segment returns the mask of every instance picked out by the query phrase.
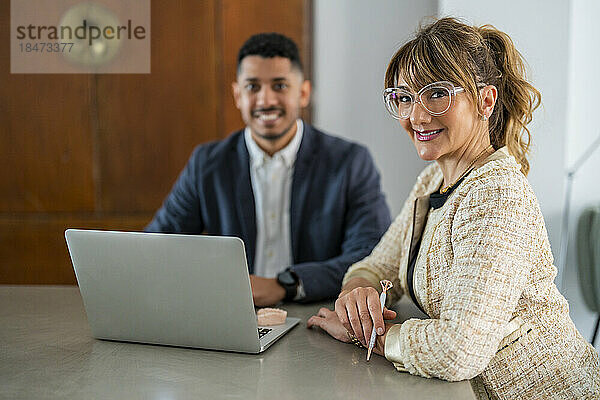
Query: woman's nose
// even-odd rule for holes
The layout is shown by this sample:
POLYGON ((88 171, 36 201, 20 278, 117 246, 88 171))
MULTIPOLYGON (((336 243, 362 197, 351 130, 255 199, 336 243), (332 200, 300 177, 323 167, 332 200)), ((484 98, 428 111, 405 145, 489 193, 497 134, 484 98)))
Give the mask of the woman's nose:
POLYGON ((419 103, 415 102, 413 105, 410 115, 410 120, 413 125, 419 125, 425 123, 431 122, 431 116, 427 110, 419 103))

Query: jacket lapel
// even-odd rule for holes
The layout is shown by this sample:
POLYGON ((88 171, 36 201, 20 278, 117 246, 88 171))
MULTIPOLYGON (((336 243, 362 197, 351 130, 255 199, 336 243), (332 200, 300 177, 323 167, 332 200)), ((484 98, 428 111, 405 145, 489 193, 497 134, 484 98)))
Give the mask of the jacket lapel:
POLYGON ((409 261, 415 256, 419 246, 418 245, 423 232, 424 228, 426 224, 428 214, 430 206, 429 203, 429 194, 416 198, 414 207, 413 216, 412 233, 409 250, 409 261))
POLYGON ((414 293, 413 281, 411 282, 410 276, 414 274, 414 269, 411 274, 409 268, 411 262, 417 254, 420 248, 421 238, 427 219, 430 206, 429 201, 429 194, 423 196, 417 197, 414 203, 412 225, 412 232, 410 240, 408 255, 404 263, 403 267, 406 271, 403 275, 405 278, 404 286, 407 288, 409 296, 414 303, 425 313, 424 309, 418 302, 414 293))
POLYGON ((256 239, 256 227, 255 204, 250 175, 249 156, 245 143, 243 132, 239 137, 238 142, 235 148, 235 155, 232 159, 230 173, 232 185, 232 197, 236 199, 237 211, 240 219, 241 235, 246 245, 246 252, 250 274, 254 272, 254 262, 256 239))
POLYGON ((298 261, 300 228, 302 224, 302 216, 306 197, 310 189, 313 175, 316 167, 313 161, 319 148, 315 145, 316 135, 308 124, 305 124, 302 140, 297 156, 294 168, 292 184, 290 212, 291 237, 293 257, 295 263, 298 261))
MULTIPOLYGON (((443 178, 440 168, 436 168, 428 178, 426 178, 429 182, 422 189, 415 193, 416 197, 414 201, 412 217, 408 232, 410 233, 408 242, 404 242, 408 245, 406 255, 401 261, 400 265, 401 271, 400 276, 404 278, 402 283, 405 289, 405 293, 411 297, 408 279, 408 269, 410 261, 415 257, 420 247, 420 240, 425 227, 430 206, 429 203, 429 195, 437 189, 442 182, 443 178)), ((416 305, 420 307, 418 303, 416 303, 416 299, 412 299, 416 305)))

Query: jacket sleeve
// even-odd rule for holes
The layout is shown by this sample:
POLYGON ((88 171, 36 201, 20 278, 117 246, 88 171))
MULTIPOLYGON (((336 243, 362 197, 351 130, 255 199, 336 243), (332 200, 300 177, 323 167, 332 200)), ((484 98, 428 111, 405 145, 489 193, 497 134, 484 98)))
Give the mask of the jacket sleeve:
POLYGON ((545 229, 534 195, 524 183, 524 179, 512 178, 512 182, 502 180, 471 189, 456 211, 452 225, 451 241, 454 255, 448 276, 438 277, 447 281, 438 319, 417 320, 411 319, 391 331, 386 338, 386 357, 398 367, 402 366, 411 373, 427 377, 435 377, 450 381, 469 379, 479 375, 487 366, 494 355, 502 338, 505 327, 516 309, 518 301, 525 287, 538 248, 545 229))
POLYGON ((340 254, 334 258, 317 262, 306 262, 290 266, 298 275, 302 281, 306 296, 304 301, 308 302, 335 297, 340 291, 343 276, 350 265, 368 255, 386 230, 390 223, 390 213, 380 186, 380 176, 369 153, 366 148, 357 146, 357 150, 348 161, 348 182, 346 196, 347 209, 345 214, 343 240, 340 254))
POLYGON ((180 174, 171 191, 150 223, 145 229, 146 232, 180 233, 199 234, 203 232, 204 228, 200 207, 200 199, 198 174, 200 173, 202 155, 201 154, 201 145, 194 150, 188 162, 180 174))
POLYGON ((410 222, 411 213, 414 196, 409 196, 400 213, 395 219, 371 253, 366 257, 352 265, 348 270, 343 279, 342 286, 350 280, 354 278, 363 278, 369 281, 374 287, 379 288, 379 281, 385 279, 392 281, 393 285, 387 298, 387 304, 392 304, 401 298, 403 293, 399 279, 398 266, 405 250, 401 244, 404 243, 410 222))

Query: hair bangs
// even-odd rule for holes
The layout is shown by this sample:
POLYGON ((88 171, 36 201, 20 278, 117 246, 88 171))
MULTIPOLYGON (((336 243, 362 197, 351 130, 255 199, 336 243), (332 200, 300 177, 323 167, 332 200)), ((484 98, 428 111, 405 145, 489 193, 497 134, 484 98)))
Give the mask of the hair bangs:
POLYGON ((446 56, 449 52, 444 43, 436 39, 435 35, 421 34, 414 39, 404 45, 395 55, 386 75, 386 84, 388 87, 393 86, 397 86, 399 81, 404 81, 412 90, 417 91, 421 88, 431 83, 441 81, 449 81, 457 85, 462 85, 465 80, 458 72, 458 66, 453 64, 453 58, 446 56))

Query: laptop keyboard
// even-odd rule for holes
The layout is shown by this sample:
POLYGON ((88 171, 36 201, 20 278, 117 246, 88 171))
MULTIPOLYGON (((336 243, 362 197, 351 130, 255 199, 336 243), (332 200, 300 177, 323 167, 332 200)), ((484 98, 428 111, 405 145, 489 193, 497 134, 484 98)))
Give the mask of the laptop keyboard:
POLYGON ((272 329, 268 328, 258 328, 259 339, 263 338, 265 335, 272 331, 272 329))

